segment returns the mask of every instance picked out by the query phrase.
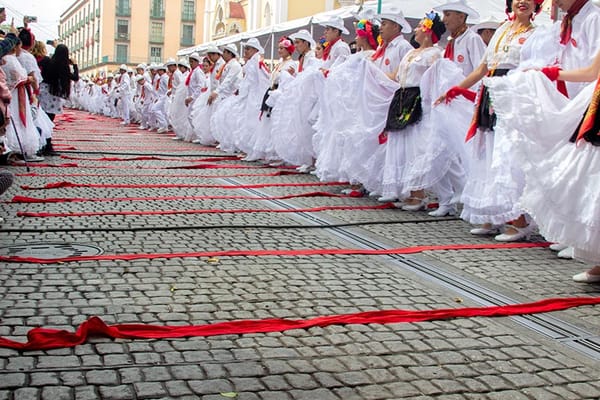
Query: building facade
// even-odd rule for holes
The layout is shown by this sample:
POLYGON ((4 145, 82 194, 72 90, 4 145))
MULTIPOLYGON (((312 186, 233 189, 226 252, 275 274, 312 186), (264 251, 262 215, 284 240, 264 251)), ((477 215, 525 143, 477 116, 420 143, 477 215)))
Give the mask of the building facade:
POLYGON ((255 30, 288 21, 305 17, 344 6, 356 4, 357 0, 205 0, 203 38, 195 44, 200 44, 242 32, 255 30))
POLYGON ((72 57, 78 64, 82 73, 89 76, 103 75, 116 70, 122 63, 133 67, 140 63, 160 63, 171 57, 175 57, 178 49, 203 41, 205 0, 168 0, 168 8, 166 0, 77 0, 61 15, 59 27, 59 42, 68 46, 72 57))

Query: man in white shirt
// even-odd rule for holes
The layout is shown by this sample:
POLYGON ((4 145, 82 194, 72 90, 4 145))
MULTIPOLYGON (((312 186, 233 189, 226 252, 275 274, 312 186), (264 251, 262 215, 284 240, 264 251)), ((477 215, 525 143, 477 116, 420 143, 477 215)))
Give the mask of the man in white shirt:
POLYGON ((120 72, 121 76, 116 90, 116 96, 119 101, 119 105, 123 122, 122 120, 121 125, 126 125, 130 123, 130 113, 131 91, 131 80, 129 75, 127 71, 128 69, 126 65, 122 64, 120 67, 120 72))
POLYGON ((480 65, 486 48, 485 44, 480 36, 472 30, 468 29, 467 22, 467 18, 478 19, 480 14, 467 4, 466 0, 450 0, 444 4, 434 8, 435 11, 443 12, 443 21, 450 36, 445 50, 444 57, 453 61, 459 65, 463 71, 464 75, 467 76, 476 68, 480 65))
POLYGON ((347 57, 352 53, 347 43, 343 41, 342 36, 344 34, 348 36, 349 32, 344 25, 344 20, 340 17, 334 17, 329 20, 320 24, 320 25, 325 27, 324 35, 327 42, 328 43, 323 52, 323 62, 322 69, 326 71, 330 69, 338 59, 347 57))

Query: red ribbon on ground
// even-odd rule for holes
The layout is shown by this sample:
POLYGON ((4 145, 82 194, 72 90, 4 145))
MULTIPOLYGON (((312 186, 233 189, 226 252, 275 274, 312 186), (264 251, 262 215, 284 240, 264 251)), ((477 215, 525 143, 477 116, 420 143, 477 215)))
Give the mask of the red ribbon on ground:
MULTIPOLYGON (((302 174, 301 172, 288 170, 280 170, 268 173, 244 173, 224 175, 208 175, 186 174, 169 174, 168 178, 219 178, 246 177, 271 177, 293 175, 298 175, 302 174)), ((54 174, 26 173, 14 174, 23 177, 51 177, 55 178, 70 177, 161 177, 165 178, 165 174, 111 174, 92 174, 86 173, 54 174)))
POLYGON ((23 196, 14 196, 10 203, 52 203, 75 202, 117 202, 124 201, 128 202, 135 201, 161 201, 184 200, 214 200, 212 199, 222 200, 280 200, 296 198, 313 197, 349 197, 345 195, 326 192, 310 192, 306 193, 267 197, 245 196, 212 196, 208 195, 202 196, 173 196, 151 197, 127 197, 105 198, 79 198, 75 197, 69 198, 39 198, 23 196))
POLYGON ((48 264, 70 262, 97 261, 111 261, 142 260, 184 258, 222 257, 269 256, 303 256, 326 255, 388 255, 413 254, 428 251, 468 250, 541 248, 550 246, 545 242, 533 242, 529 243, 514 243, 468 244, 437 245, 419 246, 401 248, 383 249, 307 249, 281 250, 233 250, 211 251, 180 253, 154 253, 98 255, 94 256, 75 256, 53 259, 45 259, 30 257, 0 256, 1 262, 48 264))
POLYGON ((286 209, 207 209, 185 210, 145 210, 123 211, 107 210, 109 211, 87 212, 59 213, 35 212, 17 212, 17 217, 45 218, 54 217, 80 217, 103 216, 126 216, 130 215, 134 216, 149 215, 172 215, 217 214, 261 213, 287 213, 316 212, 339 210, 372 210, 395 209, 393 202, 374 206, 350 206, 346 205, 336 206, 326 206, 310 208, 286 209))
POLYGON ((298 183, 272 183, 241 185, 225 185, 203 184, 92 184, 76 183, 64 181, 46 184, 44 187, 34 187, 23 185, 20 189, 27 190, 41 190, 61 188, 136 188, 140 189, 147 188, 208 188, 231 189, 246 189, 272 187, 296 187, 319 186, 338 186, 348 184, 345 182, 320 182, 298 183))
POLYGON ((169 157, 151 156, 122 157, 104 157, 98 158, 75 156, 61 155, 60 157, 64 159, 96 161, 148 161, 152 160, 171 161, 199 162, 212 162, 228 160, 239 160, 238 156, 211 157, 207 158, 193 159, 169 157))
POLYGON ((559 311, 575 307, 600 304, 600 297, 583 297, 579 298, 553 298, 530 303, 485 307, 471 307, 452 309, 422 310, 384 310, 325 316, 305 319, 284 319, 240 320, 201 325, 171 326, 144 324, 123 324, 107 325, 100 317, 91 317, 80 325, 74 333, 64 330, 41 328, 33 328, 27 334, 27 342, 23 343, 0 337, 0 347, 24 351, 32 351, 74 347, 84 343, 91 337, 106 337, 114 339, 167 339, 191 337, 207 337, 221 335, 234 335, 279 332, 295 329, 305 329, 335 325, 408 323, 476 317, 503 317, 559 311))

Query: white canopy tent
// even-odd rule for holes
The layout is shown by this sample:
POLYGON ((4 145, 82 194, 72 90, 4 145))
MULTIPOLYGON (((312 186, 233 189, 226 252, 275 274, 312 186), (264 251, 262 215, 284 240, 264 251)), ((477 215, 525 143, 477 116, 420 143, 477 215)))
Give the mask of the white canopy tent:
MULTIPOLYGON (((316 14, 312 16, 289 21, 252 31, 245 32, 177 51, 178 56, 186 56, 194 52, 204 53, 208 47, 215 45, 219 47, 231 43, 239 44, 248 39, 254 37, 258 39, 265 49, 265 59, 272 60, 277 57, 275 48, 277 38, 288 35, 301 29, 307 29, 313 33, 313 37, 317 38, 321 36, 324 29, 318 24, 328 20, 333 16, 340 16, 345 20, 345 24, 353 36, 352 21, 360 6, 350 6, 316 14)), ((408 21, 414 26, 422 19, 426 12, 441 4, 446 2, 442 0, 423 0, 419 1, 409 0, 383 0, 382 5, 383 10, 390 6, 400 7, 408 21)), ((504 11, 504 3, 497 0, 471 0, 471 4, 475 7, 480 14, 480 19, 483 20, 493 16, 498 20, 502 20, 506 18, 504 11)), ((546 12, 536 18, 536 24, 551 24, 550 17, 546 12)), ((378 0, 369 0, 364 3, 364 9, 370 9, 377 10, 378 0)), ((476 24, 480 20, 468 19, 468 24, 476 24)))

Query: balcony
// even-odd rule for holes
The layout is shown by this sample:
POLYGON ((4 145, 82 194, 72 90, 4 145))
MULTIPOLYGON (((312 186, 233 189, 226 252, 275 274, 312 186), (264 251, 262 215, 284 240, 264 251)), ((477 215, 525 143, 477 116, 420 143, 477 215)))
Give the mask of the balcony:
POLYGON ((181 38, 180 43, 181 46, 190 47, 194 45, 195 44, 193 39, 191 38, 181 38))
POLYGON ((160 44, 164 43, 164 36, 160 35, 150 35, 149 40, 150 43, 156 44, 160 44))
POLYGON ((150 18, 155 19, 164 19, 165 17, 165 11, 163 10, 158 10, 152 9, 150 12, 150 18))
POLYGON ((115 36, 115 40, 120 41, 129 41, 129 33, 116 33, 115 36))
POLYGON ((116 16, 124 17, 128 17, 131 16, 131 7, 117 7, 116 10, 116 16))
POLYGON ((196 18, 196 17, 195 13, 191 12, 184 12, 186 11, 182 12, 181 20, 185 22, 195 22, 196 18))

